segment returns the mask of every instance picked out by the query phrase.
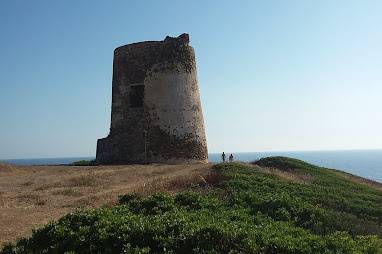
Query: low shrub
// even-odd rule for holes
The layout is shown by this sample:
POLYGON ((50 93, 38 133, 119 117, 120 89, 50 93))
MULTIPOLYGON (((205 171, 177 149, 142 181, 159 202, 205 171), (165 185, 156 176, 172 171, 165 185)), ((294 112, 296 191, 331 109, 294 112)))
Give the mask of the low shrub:
POLYGON ((81 160, 73 162, 70 164, 68 165, 75 166, 93 166, 100 165, 95 161, 97 160, 81 160))

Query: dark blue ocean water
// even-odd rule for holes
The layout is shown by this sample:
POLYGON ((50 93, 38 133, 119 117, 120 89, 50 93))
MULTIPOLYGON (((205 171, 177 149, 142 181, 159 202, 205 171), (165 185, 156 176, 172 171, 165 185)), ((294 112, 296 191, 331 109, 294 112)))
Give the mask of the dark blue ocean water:
MULTIPOLYGON (((382 183, 382 149, 380 150, 357 150, 335 151, 313 151, 291 152, 259 152, 237 153, 233 153, 235 160, 238 160, 248 162, 256 160, 264 157, 273 156, 286 156, 296 158, 320 166, 337 169, 356 175, 377 181, 382 183)), ((95 158, 93 157, 74 157, 70 158, 50 158, 26 159, 4 160, 6 162, 21 165, 41 165, 66 164, 80 160, 90 160, 95 158)), ((212 153, 209 156, 209 161, 214 162, 220 161, 220 154, 212 153)), ((231 153, 226 151, 227 156, 231 153)))

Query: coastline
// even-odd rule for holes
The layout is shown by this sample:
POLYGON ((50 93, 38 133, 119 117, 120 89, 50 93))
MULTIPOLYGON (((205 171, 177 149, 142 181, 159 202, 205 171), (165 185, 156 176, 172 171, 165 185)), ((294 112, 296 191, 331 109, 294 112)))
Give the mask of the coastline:
MULTIPOLYGON (((372 149, 368 150, 343 150, 321 151, 291 151, 269 152, 233 152, 236 161, 251 162, 265 157, 276 156, 283 156, 295 158, 323 167, 339 170, 350 174, 377 182, 382 184, 382 149, 372 149)), ((58 165, 69 164, 75 161, 84 160, 93 160, 95 156, 84 156, 82 157, 72 157, 50 158, 22 159, 0 160, 0 161, 17 165, 58 165)), ((220 153, 209 153, 209 162, 220 162, 220 153)))

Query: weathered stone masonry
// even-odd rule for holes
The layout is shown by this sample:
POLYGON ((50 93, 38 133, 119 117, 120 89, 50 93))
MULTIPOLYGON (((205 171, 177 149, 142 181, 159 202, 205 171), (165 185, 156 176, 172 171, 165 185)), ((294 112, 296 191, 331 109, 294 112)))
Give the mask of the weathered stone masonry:
POLYGON ((165 162, 169 163, 182 162, 207 161, 207 149, 203 117, 200 100, 194 51, 189 44, 189 38, 186 33, 176 38, 166 37, 165 41, 152 41, 129 44, 115 49, 114 54, 112 90, 112 105, 111 126, 109 135, 105 138, 98 140, 96 160, 100 163, 126 163, 165 162))

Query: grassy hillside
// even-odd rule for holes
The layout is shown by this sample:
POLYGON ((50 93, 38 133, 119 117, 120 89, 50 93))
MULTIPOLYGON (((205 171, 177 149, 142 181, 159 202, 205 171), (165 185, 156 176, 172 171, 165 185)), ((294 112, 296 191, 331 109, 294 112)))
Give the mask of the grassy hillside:
POLYGON ((119 205, 113 207, 79 211, 68 215, 35 231, 30 238, 20 240, 3 248, 2 253, 188 253, 382 253, 382 192, 365 185, 357 184, 340 176, 333 171, 308 164, 298 160, 281 157, 272 157, 257 161, 252 165, 229 163, 215 165, 213 170, 201 186, 196 186, 190 191, 172 195, 161 193, 146 197, 129 194, 120 197, 119 205))

